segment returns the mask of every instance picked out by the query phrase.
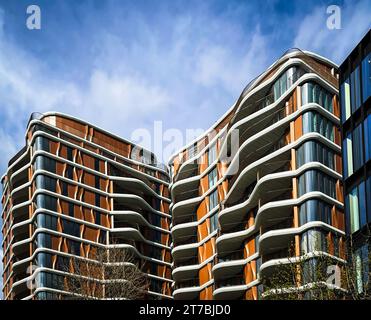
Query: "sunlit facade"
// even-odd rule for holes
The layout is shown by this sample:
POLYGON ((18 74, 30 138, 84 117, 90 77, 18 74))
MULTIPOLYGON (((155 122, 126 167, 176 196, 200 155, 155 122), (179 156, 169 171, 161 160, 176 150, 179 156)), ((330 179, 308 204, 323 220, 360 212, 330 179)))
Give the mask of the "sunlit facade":
POLYGON ((169 195, 168 191, 169 177, 166 167, 157 166, 154 155, 93 125, 69 116, 57 113, 35 114, 31 116, 26 133, 26 146, 10 161, 6 174, 2 177, 3 261, 3 299, 53 299, 64 298, 68 296, 64 286, 65 280, 70 274, 67 268, 72 258, 93 259, 97 248, 107 248, 113 245, 131 250, 138 259, 141 268, 148 276, 149 284, 147 298, 171 298, 171 273, 169 195))
POLYGON ((334 63, 313 53, 293 49, 288 51, 269 68, 246 87, 237 101, 217 122, 209 131, 173 155, 169 163, 172 179, 170 190, 171 195, 173 276, 174 284, 174 299, 260 299, 265 292, 261 282, 262 277, 269 277, 281 263, 290 263, 293 258, 312 254, 313 259, 308 259, 306 263, 316 263, 315 255, 324 252, 343 263, 344 223, 341 150, 340 109, 338 98, 338 69, 334 63))

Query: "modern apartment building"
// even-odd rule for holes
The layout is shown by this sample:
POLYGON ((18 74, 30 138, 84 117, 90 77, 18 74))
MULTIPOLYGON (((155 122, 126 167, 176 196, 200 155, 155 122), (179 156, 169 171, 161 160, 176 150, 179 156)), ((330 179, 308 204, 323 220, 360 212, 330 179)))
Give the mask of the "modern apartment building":
POLYGON ((156 165, 155 155, 136 146, 93 125, 60 113, 51 113, 39 114, 35 113, 31 116, 26 133, 26 145, 10 162, 6 174, 2 177, 3 261, 3 299, 53 299, 64 292, 63 282, 68 273, 64 267, 72 257, 91 259, 96 247, 107 248, 113 245, 132 250, 140 261, 142 270, 148 274, 149 281, 148 298, 171 298, 171 272, 169 196, 168 188, 169 176, 166 169, 156 165))
POLYGON ((343 199, 340 118, 340 107, 338 99, 338 68, 334 63, 316 54, 292 48, 263 73, 248 84, 234 105, 203 135, 186 146, 172 157, 169 163, 172 180, 170 187, 171 196, 173 277, 174 287, 173 295, 175 299, 259 299, 264 291, 261 281, 262 277, 269 277, 280 264, 293 262, 293 258, 305 255, 312 257, 305 263, 316 264, 315 255, 323 251, 335 259, 344 262, 343 246, 345 233, 343 199))
POLYGON ((342 128, 344 180, 344 193, 346 214, 347 230, 347 234, 351 236, 354 252, 355 259, 357 259, 357 264, 362 269, 367 268, 357 273, 361 278, 357 280, 358 290, 362 291, 363 283, 367 281, 368 267, 368 263, 370 249, 371 203, 371 33, 370 29, 361 41, 345 60, 339 68, 340 79, 341 119, 342 128))
POLYGON ((4 267, 3 276, 4 299, 54 299, 62 290, 60 285, 68 274, 62 268, 71 257, 89 258, 95 247, 107 247, 118 244, 135 252, 150 280, 148 298, 203 299, 260 299, 264 291, 261 279, 274 274, 279 266, 303 256, 309 257, 305 263, 314 265, 318 254, 322 252, 344 263, 345 218, 342 173, 340 102, 338 98, 338 68, 334 63, 313 53, 291 48, 263 73, 249 83, 233 106, 203 135, 172 156, 169 163, 170 173, 156 164, 155 156, 129 142, 81 120, 59 113, 33 114, 27 127, 25 147, 10 161, 8 171, 2 178, 3 191, 2 202, 4 267), (37 287, 30 287, 29 282, 36 279, 37 287))

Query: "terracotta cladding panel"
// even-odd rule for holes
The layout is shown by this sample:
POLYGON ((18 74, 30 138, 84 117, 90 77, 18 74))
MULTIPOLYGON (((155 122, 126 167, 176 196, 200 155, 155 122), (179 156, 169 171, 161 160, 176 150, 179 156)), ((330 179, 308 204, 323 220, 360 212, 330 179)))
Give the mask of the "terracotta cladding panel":
POLYGON ((67 147, 65 145, 61 145, 59 151, 59 156, 65 159, 67 159, 67 147))
POLYGON ((199 274, 199 281, 200 285, 202 285, 210 280, 209 274, 208 265, 206 265, 200 269, 199 274))
POLYGON ((94 175, 87 172, 84 172, 83 175, 83 183, 89 186, 94 186, 95 182, 95 177, 94 175))
POLYGON ((338 127, 336 127, 334 128, 335 132, 334 136, 335 140, 335 143, 339 146, 341 146, 341 133, 338 127))
POLYGON ((84 190, 84 202, 89 203, 87 204, 95 205, 95 193, 91 192, 87 190, 84 190))
POLYGON ((94 133, 93 138, 93 142, 106 148, 109 150, 119 154, 125 157, 129 157, 129 151, 130 149, 129 144, 126 143, 108 135, 97 130, 95 130, 94 133))
MULTIPOLYGON (((86 137, 85 136, 85 126, 73 120, 56 116, 55 125, 59 128, 73 134, 82 138, 86 137)), ((45 117, 43 121, 48 122, 46 118, 45 117)), ((52 118, 49 123, 53 123, 52 118)))
POLYGON ((302 115, 300 115, 296 120, 295 118, 294 125, 294 135, 295 141, 299 139, 302 135, 302 115))
POLYGON ((338 180, 336 184, 336 199, 341 202, 344 203, 343 188, 342 182, 338 180))
POLYGON ((204 246, 202 261, 204 261, 211 257, 214 253, 215 242, 215 238, 214 237, 212 238, 203 244, 203 248, 204 246))
POLYGON ((199 225, 197 229, 198 229, 198 233, 199 237, 198 241, 199 241, 207 237, 208 235, 208 222, 206 219, 204 222, 199 225))
POLYGON ((247 263, 244 268, 244 275, 245 283, 248 283, 254 280, 253 271, 252 273, 251 263, 247 263))
POLYGON ((212 300, 213 298, 213 296, 212 292, 213 294, 212 286, 209 286, 205 288, 205 289, 200 292, 200 300, 212 300))
POLYGON ((202 179, 201 177, 200 183, 200 187, 199 194, 201 195, 205 193, 208 189, 208 177, 206 174, 202 179))
POLYGON ((248 216, 249 216, 248 220, 247 225, 246 227, 248 228, 254 225, 255 222, 254 213, 253 211, 250 211, 248 216))
POLYGON ((225 192, 222 184, 218 185, 217 189, 219 202, 223 201, 225 196, 225 192))
POLYGON ((205 153, 201 155, 200 159, 199 170, 199 174, 203 173, 209 165, 208 162, 208 155, 209 154, 205 153))
POLYGON ((95 162, 93 157, 88 155, 84 153, 83 155, 82 153, 83 164, 84 166, 93 170, 95 169, 95 162))
POLYGON ((92 241, 97 241, 98 233, 98 229, 89 227, 88 226, 84 226, 83 236, 85 240, 86 239, 92 241))
POLYGON ((91 152, 98 153, 98 149, 97 148, 92 146, 87 143, 83 143, 85 144, 83 145, 84 149, 91 151, 91 152))
POLYGON ((59 250, 60 237, 56 236, 51 236, 52 249, 55 250, 59 250))
POLYGON ((59 143, 51 140, 52 141, 49 141, 50 154, 51 153, 56 155, 57 153, 57 151, 59 147, 59 143))
POLYGON ((197 220, 199 220, 208 212, 207 209, 206 203, 206 199, 204 199, 204 201, 203 199, 197 209, 197 220))
POLYGON ((337 172, 341 174, 342 174, 342 159, 340 155, 338 154, 336 154, 335 157, 335 167, 337 172))
POLYGON ((84 217, 83 217, 85 221, 94 223, 94 219, 93 215, 91 211, 91 209, 85 208, 83 208, 83 211, 84 217))
POLYGON ((340 106, 339 101, 337 96, 334 96, 333 99, 333 113, 336 117, 340 118, 340 106))

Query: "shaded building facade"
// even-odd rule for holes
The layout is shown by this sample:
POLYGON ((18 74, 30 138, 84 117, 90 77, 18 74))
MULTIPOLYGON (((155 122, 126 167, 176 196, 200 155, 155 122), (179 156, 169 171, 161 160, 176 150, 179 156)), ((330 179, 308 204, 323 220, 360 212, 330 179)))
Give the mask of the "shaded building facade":
POLYGON ((339 68, 340 78, 340 86, 342 138, 344 173, 344 192, 346 215, 347 233, 351 238, 352 248, 356 264, 359 269, 357 283, 359 292, 363 290, 363 284, 367 281, 368 265, 370 250, 371 202, 371 30, 364 37, 345 60, 339 68))

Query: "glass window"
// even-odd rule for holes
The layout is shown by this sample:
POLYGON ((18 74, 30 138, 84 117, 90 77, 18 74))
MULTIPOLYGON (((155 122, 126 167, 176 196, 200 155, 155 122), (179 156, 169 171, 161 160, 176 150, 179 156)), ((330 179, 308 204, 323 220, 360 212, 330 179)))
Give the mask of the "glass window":
POLYGON ((330 168, 334 170, 334 158, 335 154, 332 150, 325 146, 321 143, 316 141, 307 141, 300 146, 297 150, 297 166, 298 168, 306 163, 311 162, 320 162, 330 168))
POLYGON ((217 177, 217 169, 215 168, 209 172, 208 177, 209 184, 209 188, 213 187, 216 183, 218 178, 217 177))
POLYGON ((65 177, 72 180, 73 178, 73 168, 72 166, 67 164, 65 175, 65 177))
POLYGON ((95 224, 96 224, 100 225, 101 223, 101 213, 95 210, 94 209, 95 220, 95 224))
POLYGON ((309 103, 316 103, 318 104, 327 110, 331 112, 333 112, 333 108, 332 95, 326 90, 319 85, 311 82, 307 83, 305 83, 302 87, 301 91, 302 97, 302 105, 309 103))
POLYGON ((367 286, 369 278, 369 255, 368 244, 366 244, 356 250, 354 254, 353 259, 355 259, 354 263, 356 271, 356 283, 358 292, 361 293, 366 289, 367 291, 367 286))
POLYGON ((335 189, 336 181, 335 179, 320 171, 314 170, 308 170, 298 178, 298 189, 299 197, 309 192, 317 191, 322 192, 333 198, 336 198, 336 194, 335 189))
POLYGON ((342 120, 343 124, 351 115, 350 98, 350 84, 349 79, 346 79, 341 85, 340 89, 341 91, 341 104, 342 116, 342 120))
POLYGON ((367 198, 366 196, 367 202, 367 219, 370 224, 371 220, 371 176, 367 178, 366 185, 366 190, 367 198))
POLYGON ((300 205, 299 210, 299 222, 301 226, 308 222, 315 221, 321 221, 331 225, 331 214, 332 206, 322 201, 313 199, 307 201, 300 205))
POLYGON ((362 84, 363 98, 363 102, 365 102, 371 94, 371 53, 370 53, 366 56, 362 62, 362 84))
POLYGON ((361 104, 360 85, 360 78, 359 67, 357 67, 351 74, 350 76, 351 80, 351 85, 350 89, 351 95, 351 101, 352 113, 353 113, 359 108, 361 104))
POLYGON ((56 192, 56 180, 48 176, 40 175, 39 174, 36 178, 36 188, 39 189, 45 189, 52 192, 56 192))
POLYGON ((54 173, 56 172, 56 161, 53 159, 43 156, 37 156, 35 162, 35 170, 43 170, 48 171, 54 173))
POLYGON ((81 248, 80 246, 80 242, 69 239, 67 239, 67 243, 70 255, 71 254, 72 254, 80 256, 80 252, 81 248))
MULTIPOLYGON (((36 281, 38 287, 46 287, 50 288, 59 289, 63 288, 63 276, 58 275, 47 272, 40 272, 37 277, 36 281)), ((56 297, 53 294, 47 293, 45 297, 47 299, 52 299, 56 297)))
POLYGON ((350 224, 350 232, 353 233, 360 229, 364 225, 366 224, 366 207, 365 188, 364 181, 350 191, 346 198, 346 203, 347 219, 350 224))
POLYGON ((51 248, 51 236, 50 234, 42 233, 38 233, 37 236, 36 242, 36 246, 39 248, 51 248))
POLYGON ((41 208, 47 209, 52 211, 56 211, 57 205, 57 198, 42 194, 36 196, 36 204, 38 209, 41 208))
POLYGON ((36 261, 36 265, 40 267, 51 268, 52 268, 52 255, 48 253, 43 252, 38 254, 37 253, 36 261))
POLYGON ((197 154, 197 143, 193 145, 188 148, 188 159, 189 159, 193 157, 197 154))
POLYGON ((273 89, 274 100, 276 100, 282 96, 289 88, 303 73, 302 69, 295 67, 293 67, 288 69, 274 82, 273 89))
POLYGON ((353 152, 351 132, 346 137, 343 142, 343 149, 344 169, 344 176, 347 177, 348 177, 353 174, 353 152))
POLYGON ((332 141, 334 141, 334 126, 332 122, 323 116, 318 113, 313 111, 310 111, 303 114, 303 134, 309 133, 311 132, 315 132, 319 133, 328 139, 332 141))
POLYGON ((214 192, 210 194, 209 199, 210 207, 209 209, 210 211, 218 205, 218 197, 217 190, 214 191, 214 192))
POLYGON ((301 248, 302 254, 307 254, 314 251, 322 251, 326 252, 328 251, 327 240, 326 235, 321 230, 317 229, 312 229, 305 232, 301 235, 301 248))
POLYGON ((364 121, 364 136, 365 154, 365 160, 366 162, 371 159, 371 115, 369 115, 364 121))
POLYGON ((43 150, 44 151, 49 152, 49 140, 46 138, 42 136, 38 136, 37 138, 36 136, 34 147, 35 147, 35 151, 43 150))
POLYGON ((362 125, 360 124, 354 129, 352 134, 353 158, 353 164, 354 170, 356 170, 362 166, 364 162, 363 159, 363 152, 362 125))
POLYGON ((210 218, 210 232, 212 232, 218 229, 218 212, 214 213, 210 218))
POLYGON ((77 237, 80 237, 80 225, 77 223, 76 222, 65 219, 62 219, 63 230, 63 234, 64 233, 77 237))
POLYGON ((208 155, 208 165, 211 165, 216 159, 216 145, 215 143, 209 148, 208 155))
POLYGON ((73 150, 72 148, 67 146, 67 160, 72 161, 73 161, 73 150))
POLYGON ((57 229, 57 217, 47 214, 38 214, 37 217, 37 227, 40 228, 44 228, 56 231, 57 229))

